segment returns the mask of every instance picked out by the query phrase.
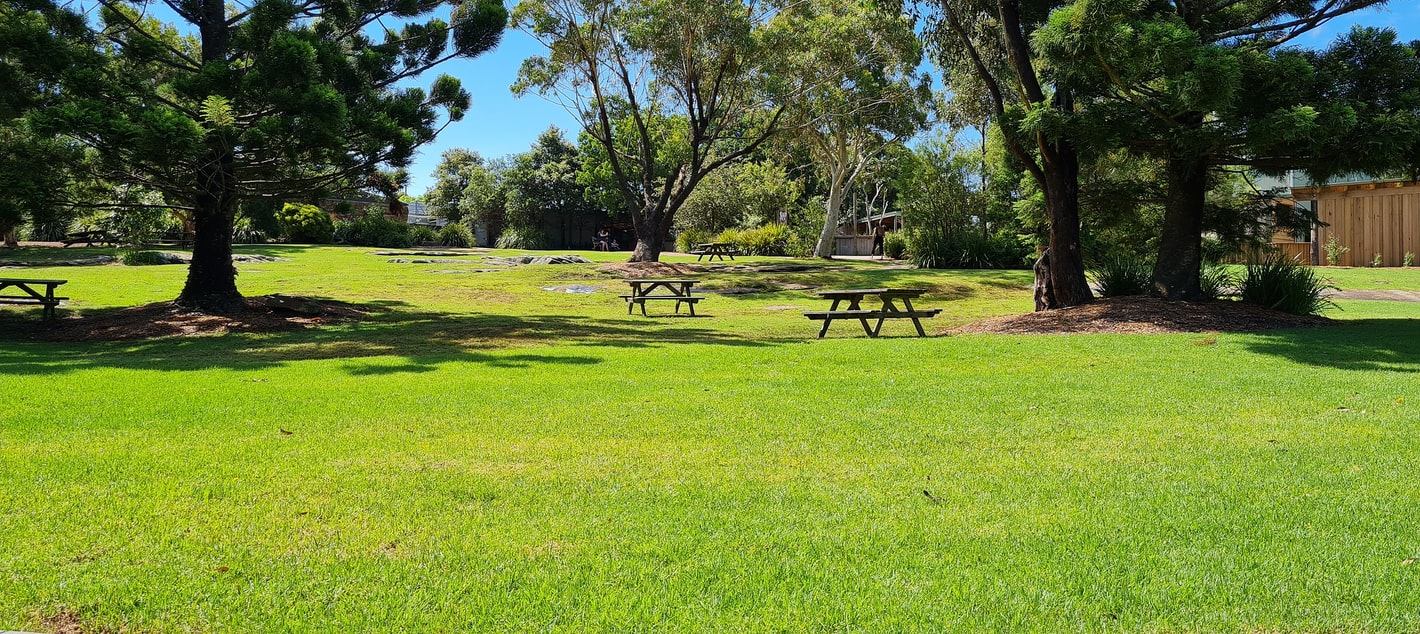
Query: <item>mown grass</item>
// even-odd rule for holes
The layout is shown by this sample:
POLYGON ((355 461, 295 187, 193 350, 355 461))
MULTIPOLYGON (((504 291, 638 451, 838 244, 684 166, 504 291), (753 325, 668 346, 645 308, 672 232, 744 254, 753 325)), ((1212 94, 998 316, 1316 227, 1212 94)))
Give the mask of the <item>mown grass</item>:
MULTIPOLYGON (((41 629, 48 615, 70 611, 88 624, 142 631, 810 630, 929 631, 1412 631, 1420 629, 1420 427, 1420 303, 1342 301, 1337 328, 1246 335, 961 336, 867 340, 846 325, 824 342, 796 308, 819 305, 806 290, 711 297, 701 318, 626 316, 617 294, 625 285, 590 266, 521 268, 497 273, 436 273, 480 264, 398 265, 356 249, 263 247, 291 261, 240 266, 247 294, 281 292, 385 303, 378 319, 312 331, 85 345, 0 342, 0 627, 41 629), (544 291, 571 283, 596 286, 589 296, 544 291)), ((1027 272, 894 271, 869 262, 788 273, 702 274, 708 285, 924 285, 934 290, 921 304, 946 309, 933 328, 1028 308, 1027 272)), ((93 311, 171 298, 182 281, 183 267, 110 267, 25 271, 68 277, 76 311, 93 311)), ((10 314, 0 328, 34 327, 10 314)))

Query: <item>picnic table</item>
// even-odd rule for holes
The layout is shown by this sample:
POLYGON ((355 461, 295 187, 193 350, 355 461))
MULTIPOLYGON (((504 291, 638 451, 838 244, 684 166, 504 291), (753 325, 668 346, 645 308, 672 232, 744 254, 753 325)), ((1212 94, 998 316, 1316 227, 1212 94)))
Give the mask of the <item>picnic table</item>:
POLYGON ((701 261, 702 258, 709 257, 711 262, 718 256, 722 262, 727 255, 731 260, 734 260, 734 256, 738 254, 738 250, 733 243, 722 242, 698 243, 695 249, 689 253, 693 255, 697 255, 697 261, 701 261))
POLYGON ((89 248, 96 244, 112 246, 117 246, 117 241, 112 235, 105 231, 97 230, 92 231, 84 231, 66 234, 61 242, 65 249, 73 245, 82 243, 89 248))
POLYGON ((688 304, 691 316, 695 316, 695 304, 705 297, 693 295, 692 288, 699 280, 687 279, 632 279, 627 281, 631 288, 631 294, 620 296, 627 302, 628 314, 632 313, 633 305, 639 304, 642 314, 646 315, 646 301, 675 300, 675 312, 678 314, 682 303, 688 304))
POLYGON ((875 337, 879 335, 884 322, 889 319, 911 319, 919 336, 927 336, 919 319, 935 317, 941 309, 915 309, 910 301, 924 294, 925 289, 906 289, 874 288, 821 291, 818 295, 833 302, 828 311, 813 311, 804 313, 808 319, 824 321, 818 337, 823 339, 834 319, 853 319, 859 321, 868 336, 875 337), (861 305, 862 301, 870 296, 878 298, 882 305, 875 309, 864 309, 861 305), (843 302, 849 303, 846 309, 838 309, 843 302), (875 326, 870 326, 868 322, 877 319, 875 326), (897 304, 898 300, 903 305, 900 309, 897 304))
POLYGON ((40 305, 44 307, 43 314, 44 319, 53 319, 55 315, 55 310, 61 301, 69 298, 55 296, 56 287, 66 284, 68 280, 54 280, 7 278, 0 278, 0 304, 25 305, 40 305), (3 295, 4 290, 11 288, 19 291, 23 294, 8 293, 3 295), (45 288, 42 293, 37 287, 45 288))

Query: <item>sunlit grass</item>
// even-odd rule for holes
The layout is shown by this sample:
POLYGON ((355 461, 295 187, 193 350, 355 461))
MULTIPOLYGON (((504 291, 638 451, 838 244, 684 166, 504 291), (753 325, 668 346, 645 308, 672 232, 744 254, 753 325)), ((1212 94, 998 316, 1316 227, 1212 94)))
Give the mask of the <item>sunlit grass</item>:
MULTIPOLYGON (((620 280, 589 265, 455 273, 481 264, 394 264, 357 248, 252 247, 290 261, 240 265, 243 292, 316 295, 387 306, 374 321, 301 332, 95 344, 0 343, 0 628, 43 629, 45 617, 67 609, 91 625, 146 631, 814 630, 925 631, 1413 631, 1420 628, 1420 405, 1420 303, 1342 301, 1337 328, 1246 335, 900 336, 868 340, 846 324, 823 342, 800 311, 821 305, 808 288, 709 298, 702 318, 626 316, 620 280), (542 290, 572 283, 599 289, 588 296, 542 290)), ((931 329, 1029 308, 1027 271, 901 271, 873 263, 811 263, 812 271, 697 275, 709 286, 919 286, 932 289, 920 304, 945 309, 931 329)), ((184 267, 26 269, 26 275, 67 277, 75 312, 170 300, 181 286, 184 267)), ((623 254, 581 253, 599 261, 619 261, 623 254)), ((1420 289, 1395 271, 1395 288, 1420 289)))

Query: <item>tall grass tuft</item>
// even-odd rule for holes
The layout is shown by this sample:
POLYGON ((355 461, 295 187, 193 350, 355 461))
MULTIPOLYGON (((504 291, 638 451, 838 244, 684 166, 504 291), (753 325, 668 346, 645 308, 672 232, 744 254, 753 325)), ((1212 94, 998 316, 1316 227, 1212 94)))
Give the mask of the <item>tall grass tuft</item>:
POLYGON ((1326 297, 1326 291, 1335 287, 1316 275, 1315 270, 1279 253, 1271 253, 1250 261, 1240 285, 1240 297, 1242 301, 1297 315, 1319 314, 1323 310, 1337 306, 1326 297))
POLYGON ((1112 297, 1142 295, 1148 293, 1151 285, 1153 265, 1149 259, 1139 255, 1130 253, 1112 253, 1095 259, 1091 265, 1089 273, 1102 297, 1112 297))

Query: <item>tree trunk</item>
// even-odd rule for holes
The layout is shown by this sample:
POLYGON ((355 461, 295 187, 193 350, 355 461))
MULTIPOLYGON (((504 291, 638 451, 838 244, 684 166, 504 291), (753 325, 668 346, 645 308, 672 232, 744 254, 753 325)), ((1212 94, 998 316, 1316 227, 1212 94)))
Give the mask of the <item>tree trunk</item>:
POLYGON ((232 262, 232 233, 234 220, 235 202, 232 192, 235 188, 235 178, 231 173, 231 157, 228 151, 223 158, 206 163, 212 167, 199 170, 199 186, 202 190, 195 202, 194 220, 196 228, 191 262, 185 286, 177 301, 179 305, 205 312, 221 314, 239 312, 246 307, 235 283, 236 270, 232 262))
MULTIPOLYGON (((232 262, 232 236, 236 204, 237 181, 232 144, 223 134, 209 129, 204 155, 196 172, 193 220, 195 227, 192 258, 184 288, 175 302, 180 306, 205 312, 220 314, 238 312, 245 309, 245 303, 235 284, 236 270, 232 262)), ((200 34, 202 61, 207 62, 226 62, 230 44, 230 27, 226 22, 224 0, 201 0, 202 23, 200 34)))
POLYGON ((1153 294, 1163 298, 1173 300, 1195 300, 1203 298, 1200 280, 1203 213, 1207 189, 1207 160, 1194 156, 1175 156, 1167 161, 1167 189, 1163 222, 1153 278, 1153 294))
POLYGON ((8 228, 0 232, 3 237, 3 246, 7 248, 18 248, 19 245, 17 231, 15 228, 8 228))
POLYGON ((815 256, 821 258, 831 258, 834 253, 834 246, 839 217, 841 211, 845 187, 839 176, 836 174, 831 177, 829 194, 826 204, 826 213, 824 223, 814 251, 815 256))
MULTIPOLYGON (((1085 274, 1084 260, 1080 240, 1079 189, 1079 164, 1076 149, 1068 140, 1056 140, 1043 145, 1042 155, 1045 178, 1044 194, 1046 211, 1050 226, 1048 262, 1052 305, 1048 308, 1060 308, 1088 304, 1094 299, 1085 274)), ((1068 113, 1072 107, 1068 91, 1058 89, 1053 99, 1055 108, 1068 113)))
POLYGON ((658 262, 668 227, 668 214, 658 210, 636 212, 632 214, 633 224, 636 235, 636 244, 629 262, 658 262))

